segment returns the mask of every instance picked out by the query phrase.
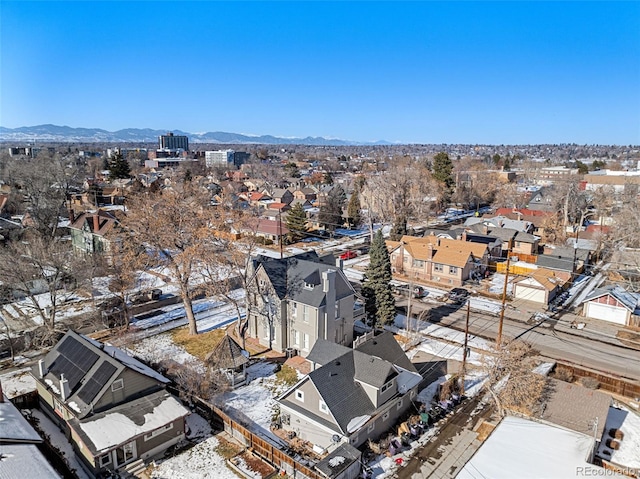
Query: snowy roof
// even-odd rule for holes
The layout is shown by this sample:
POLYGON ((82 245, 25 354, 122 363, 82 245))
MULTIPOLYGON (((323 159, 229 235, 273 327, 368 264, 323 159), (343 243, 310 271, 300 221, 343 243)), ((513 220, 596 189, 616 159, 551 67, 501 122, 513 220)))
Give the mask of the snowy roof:
POLYGON ((624 288, 618 285, 612 285, 597 289, 587 296, 583 301, 586 302, 606 295, 610 295, 619 301, 626 308, 633 313, 637 309, 640 302, 640 294, 626 291, 624 288))
POLYGON ((354 463, 360 461, 361 455, 359 450, 347 443, 342 443, 331 453, 318 463, 315 467, 318 471, 328 478, 332 478, 337 477, 354 463))
POLYGON ((70 423, 74 430, 82 437, 83 441, 95 455, 129 441, 133 438, 152 431, 188 415, 189 411, 174 397, 165 391, 158 392, 124 404, 80 421, 73 419, 70 423))
POLYGON ((540 479, 562 479, 576 476, 577 468, 590 468, 594 476, 604 475, 605 471, 601 470, 601 474, 597 473, 600 468, 586 462, 593 446, 593 438, 573 431, 516 417, 506 417, 497 427, 476 453, 466 464, 456 477, 460 479, 475 479, 482 477, 497 479, 540 479))
POLYGON ((14 445, 2 445, 1 449, 0 470, 0 479, 27 478, 31 478, 52 479, 61 477, 47 461, 43 455, 35 445, 29 444, 14 445))
POLYGON ((41 443, 42 439, 34 429, 22 415, 18 409, 9 401, 5 400, 4 402, 0 402, 0 443, 41 443))
POLYGON ((611 407, 606 422, 606 430, 615 429, 619 429, 624 435, 623 439, 618 441, 619 445, 619 449, 613 450, 607 447, 605 439, 602 441, 599 448, 598 455, 602 458, 624 468, 634 469, 640 472, 640 417, 635 411, 627 410, 611 407), (604 451, 609 451, 611 454, 605 454, 604 451))
POLYGON ((11 371, 0 375, 0 381, 2 384, 2 388, 5 398, 11 399, 36 391, 36 381, 30 373, 31 369, 29 368, 22 369, 11 371))

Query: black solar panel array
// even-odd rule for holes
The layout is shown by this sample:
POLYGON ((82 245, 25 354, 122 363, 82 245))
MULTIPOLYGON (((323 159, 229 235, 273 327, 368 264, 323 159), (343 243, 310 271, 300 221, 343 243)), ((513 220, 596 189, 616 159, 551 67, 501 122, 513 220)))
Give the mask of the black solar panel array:
POLYGON ((88 405, 105 385, 111 377, 117 368, 110 363, 105 361, 98 368, 91 378, 83 386, 78 393, 78 397, 88 405))
POLYGON ((71 391, 73 391, 84 376, 96 362, 99 356, 72 337, 68 335, 58 347, 59 356, 50 367, 50 371, 59 378, 62 373, 67 380, 71 391))

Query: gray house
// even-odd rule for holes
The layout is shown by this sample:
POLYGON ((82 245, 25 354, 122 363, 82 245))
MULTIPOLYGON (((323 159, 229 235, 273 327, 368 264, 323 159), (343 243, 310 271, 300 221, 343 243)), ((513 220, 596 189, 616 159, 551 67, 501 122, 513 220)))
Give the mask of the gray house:
POLYGON ((332 255, 321 258, 314 252, 281 259, 277 259, 261 256, 254 259, 253 268, 253 276, 247 289, 248 315, 248 336, 259 339, 260 344, 281 352, 294 350, 305 358, 318 339, 324 339, 336 343, 349 346, 353 341, 355 291, 332 255))
POLYGON ((369 333, 352 350, 320 339, 307 358, 315 367, 313 371, 278 398, 281 426, 284 430, 293 432, 299 437, 325 450, 342 443, 347 443, 355 447, 388 431, 411 406, 422 378, 393 337, 391 333, 386 332, 376 335, 369 333))
POLYGON ((190 413, 179 401, 165 390, 169 380, 117 348, 98 342, 69 330, 50 352, 30 371, 35 379, 41 409, 62 429, 70 439, 85 471, 94 476, 122 469, 158 455, 185 437, 184 419, 190 413))

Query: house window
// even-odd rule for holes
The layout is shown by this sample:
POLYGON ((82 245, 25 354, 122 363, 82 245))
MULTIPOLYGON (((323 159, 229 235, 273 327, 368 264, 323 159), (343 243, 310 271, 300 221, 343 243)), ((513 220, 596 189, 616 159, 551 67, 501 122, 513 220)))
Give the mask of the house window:
POLYGON ((424 266, 424 261, 422 260, 418 260, 414 259, 412 265, 415 268, 423 268, 424 266))
POLYGON ((297 316, 297 304, 296 302, 292 302, 291 304, 291 308, 292 314, 293 316, 297 316))
POLYGON ((319 402, 319 410, 324 413, 327 414, 329 414, 329 410, 325 402, 321 400, 319 402))
POLYGON ((401 408, 403 404, 403 400, 401 399, 399 399, 397 403, 397 409, 401 409, 401 408))
POLYGON ((304 288, 309 290, 313 290, 314 286, 313 284, 307 283, 305 281, 304 286, 304 288))
POLYGON ((368 425, 367 432, 369 433, 373 432, 373 431, 375 428, 375 422, 372 422, 372 423, 368 425))
POLYGON ((299 390, 296 390, 295 393, 295 398, 299 401, 304 402, 304 392, 299 390))
POLYGON ((109 453, 99 457, 99 467, 105 467, 110 464, 111 464, 111 454, 109 453))
POLYGON ((384 413, 382 417, 383 421, 386 421, 389 417, 389 413, 388 411, 384 413))
POLYGON ((296 330, 293 330, 293 340, 294 346, 299 346, 300 344, 300 332, 296 330))
POLYGON ((150 440, 155 437, 163 433, 172 429, 173 429, 173 422, 155 430, 148 434, 145 434, 144 439, 146 441, 150 440))
POLYGON ((434 266, 434 272, 443 272, 443 265, 441 264, 435 263, 434 266))
POLYGON ((403 256, 403 263, 407 263, 409 258, 405 256, 404 258, 403 256))
POLYGON ((303 338, 303 348, 304 350, 308 350, 309 348, 309 337, 308 333, 304 333, 303 338))
POLYGON ((458 270, 458 268, 454 266, 449 266, 449 274, 457 274, 458 270))
POLYGON ((115 392, 116 391, 120 390, 124 387, 123 384, 123 379, 117 379, 112 383, 111 390, 115 392))
POLYGON ((382 386, 381 391, 381 393, 383 393, 389 389, 393 384, 393 380, 392 380, 382 386))
POLYGON ((309 322, 309 308, 307 305, 303 305, 303 321, 305 322, 309 322))

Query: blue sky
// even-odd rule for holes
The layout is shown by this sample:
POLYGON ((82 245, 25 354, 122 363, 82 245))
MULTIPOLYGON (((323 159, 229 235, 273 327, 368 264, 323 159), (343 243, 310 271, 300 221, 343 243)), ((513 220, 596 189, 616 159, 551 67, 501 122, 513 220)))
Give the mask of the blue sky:
POLYGON ((640 2, 324 2, 106 1, 0 1, 0 125, 12 128, 46 123, 113 130, 128 128, 178 129, 191 132, 218 131, 291 137, 321 136, 362 141, 386 140, 407 143, 474 143, 497 144, 534 143, 640 144, 640 2))

